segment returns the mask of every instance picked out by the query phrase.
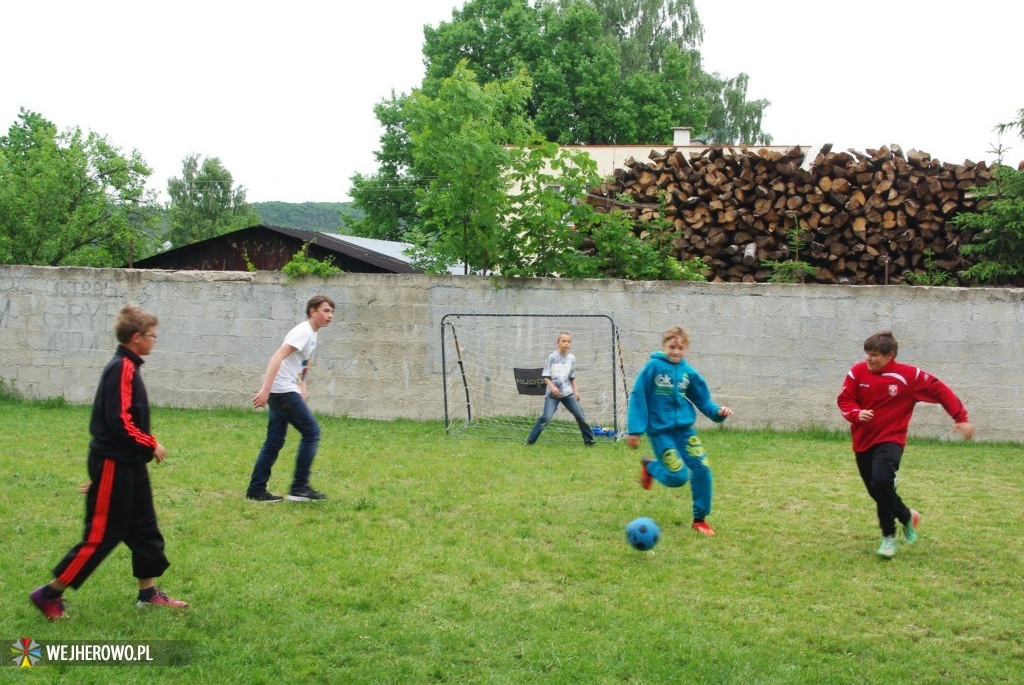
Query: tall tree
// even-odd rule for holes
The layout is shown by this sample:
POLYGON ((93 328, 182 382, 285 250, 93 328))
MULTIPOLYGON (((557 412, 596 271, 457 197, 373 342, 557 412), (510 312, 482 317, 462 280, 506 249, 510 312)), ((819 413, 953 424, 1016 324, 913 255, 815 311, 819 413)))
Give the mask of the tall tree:
POLYGON ((37 113, 22 109, 7 135, 0 138, 0 263, 62 265, 118 266, 127 262, 132 249, 143 253, 151 240, 147 233, 154 219, 152 193, 146 191, 145 184, 151 171, 135 150, 125 154, 95 132, 83 133, 78 127, 60 133, 55 125, 37 113))
MULTIPOLYGON (((703 34, 693 0, 534 0, 469 0, 446 22, 424 29, 425 78, 417 94, 433 98, 463 63, 482 86, 509 83, 525 73, 533 83, 523 110, 546 141, 562 144, 600 144, 671 143, 673 126, 689 126, 709 142, 770 143, 770 137, 761 130, 761 117, 767 101, 746 101, 747 76, 726 79, 703 72, 696 47, 703 34)), ((415 212, 431 174, 424 157, 413 157, 406 96, 393 96, 379 104, 375 111, 384 128, 376 175, 354 175, 352 193, 356 206, 365 212, 365 219, 354 229, 358 234, 397 238, 422 228, 423 214, 415 212)))
POLYGON ((462 62, 451 76, 443 81, 434 97, 420 91, 414 93, 408 102, 409 128, 414 162, 422 169, 429 169, 430 179, 426 187, 417 191, 418 212, 423 221, 415 237, 421 262, 433 270, 442 270, 461 262, 465 269, 486 272, 494 268, 502 231, 500 227, 509 210, 510 177, 506 173, 519 150, 504 145, 519 146, 532 142, 532 128, 521 111, 531 88, 526 76, 479 86, 474 75, 462 62))
MULTIPOLYGON (((684 53, 696 49, 703 40, 703 27, 699 19, 694 0, 588 0, 601 18, 605 32, 615 37, 620 49, 622 77, 625 78, 637 72, 658 73, 663 70, 666 51, 672 46, 684 53)), ((559 5, 563 7, 575 4, 580 0, 559 0, 559 5)))
POLYGON ((348 215, 345 220, 355 235, 398 241, 405 240, 405 235, 417 226, 415 190, 423 185, 422 177, 415 167, 407 126, 408 118, 405 108, 409 95, 398 96, 392 91, 390 98, 375 104, 374 111, 384 130, 380 138, 381 146, 374 154, 379 165, 377 172, 371 175, 355 174, 352 178, 351 196, 356 207, 363 211, 363 218, 348 215))
MULTIPOLYGON (((992 184, 971 190, 979 200, 978 212, 958 214, 952 221, 970 236, 969 242, 960 248, 961 254, 980 260, 963 273, 967 278, 998 285, 1024 285, 1024 168, 1016 169, 1002 164, 1002 146, 995 150, 1001 155, 993 172, 994 179, 992 184)), ((1024 141, 1024 108, 1017 112, 1021 119, 995 126, 999 134, 1016 129, 1024 141)))
POLYGON ((643 242, 633 234, 633 221, 621 213, 599 214, 592 205, 578 200, 599 182, 594 161, 585 153, 572 151, 542 140, 524 111, 532 85, 524 70, 516 79, 480 85, 463 61, 441 84, 435 97, 415 91, 406 106, 414 162, 431 176, 427 186, 416 191, 421 222, 413 234, 418 264, 434 271, 441 271, 461 262, 465 271, 521 276, 613 277, 654 279, 685 277, 682 266, 670 256, 670 245, 656 240, 643 242), (597 242, 622 249, 598 249, 597 242))
POLYGON ((707 123, 701 135, 706 141, 723 143, 736 142, 755 144, 771 144, 773 138, 762 131, 761 127, 764 111, 771 102, 765 99, 747 101, 749 78, 744 72, 733 78, 723 79, 717 73, 703 76, 702 82, 707 101, 710 106, 707 123))
POLYGON ((183 172, 181 178, 172 177, 168 182, 168 193, 171 199, 168 206, 169 236, 171 243, 178 247, 260 223, 259 214, 246 202, 244 189, 240 186, 235 188, 231 174, 216 157, 207 157, 200 166, 199 156, 192 154, 183 159, 183 172))
POLYGON ((531 6, 528 0, 468 0, 461 9, 453 10, 451 22, 441 22, 437 27, 425 26, 423 51, 426 71, 421 90, 430 95, 434 94, 442 81, 453 74, 459 63, 465 61, 481 83, 514 79, 524 67, 533 75, 535 64, 550 50, 550 41, 545 40, 541 11, 531 6))
POLYGON ((603 32, 600 19, 593 7, 577 2, 560 11, 550 4, 541 11, 544 34, 549 37, 551 47, 528 67, 535 82, 531 109, 537 127, 547 140, 564 144, 595 144, 619 142, 629 137, 622 133, 630 128, 634 114, 621 98, 618 48, 614 39, 603 32))

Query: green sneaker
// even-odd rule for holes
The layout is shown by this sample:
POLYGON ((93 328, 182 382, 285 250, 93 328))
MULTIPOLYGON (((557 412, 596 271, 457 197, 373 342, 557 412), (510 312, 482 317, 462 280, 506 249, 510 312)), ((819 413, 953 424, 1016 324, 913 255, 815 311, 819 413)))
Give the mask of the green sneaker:
POLYGON ((920 513, 912 509, 910 511, 911 516, 907 523, 902 524, 904 534, 907 544, 914 544, 917 540, 917 531, 921 518, 920 513))
POLYGON ((878 555, 884 558, 889 559, 894 558, 896 551, 896 541, 895 534, 891 536, 883 536, 881 544, 877 552, 878 555))

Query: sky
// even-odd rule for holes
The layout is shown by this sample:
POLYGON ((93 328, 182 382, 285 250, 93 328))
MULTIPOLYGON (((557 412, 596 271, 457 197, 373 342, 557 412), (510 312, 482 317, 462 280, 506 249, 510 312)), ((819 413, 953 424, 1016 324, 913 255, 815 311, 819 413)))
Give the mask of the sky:
MULTIPOLYGON (((187 155, 218 157, 251 202, 340 202, 349 200, 350 177, 356 172, 373 174, 381 130, 372 107, 395 92, 408 92, 422 82, 423 27, 447 21, 464 0, 376 0, 372 2, 293 0, 287 3, 180 0, 176 3, 115 0, 4 3, 0 13, 5 35, 0 44, 0 132, 15 124, 21 107, 39 113, 63 130, 76 127, 102 135, 125 153, 136 149, 153 170, 149 185, 165 200, 167 179, 180 176, 187 155)), ((863 0, 852 4, 825 0, 695 0, 705 32, 701 50, 705 70, 726 76, 749 75, 748 98, 770 100, 762 125, 777 145, 834 145, 834 149, 868 149, 890 144, 921 150, 945 162, 992 160, 996 124, 1014 120, 1024 104, 1024 81, 1020 80, 1021 41, 1024 36, 1024 4, 1009 0, 863 0)), ((1007 163, 1024 160, 1024 142, 1014 134, 1003 137, 1007 163)))

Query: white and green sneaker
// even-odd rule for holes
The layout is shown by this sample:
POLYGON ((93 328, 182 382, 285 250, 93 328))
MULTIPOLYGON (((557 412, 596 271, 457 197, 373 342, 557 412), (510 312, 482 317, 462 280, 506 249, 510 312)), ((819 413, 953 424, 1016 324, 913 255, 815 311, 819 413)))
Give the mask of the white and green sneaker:
POLYGON ((917 531, 921 518, 920 513, 912 509, 910 511, 911 516, 907 523, 902 524, 904 536, 907 544, 914 544, 917 540, 917 531))
POLYGON ((890 536, 883 536, 881 544, 877 552, 878 555, 884 558, 889 559, 894 558, 896 551, 896 538, 894 534, 890 536))

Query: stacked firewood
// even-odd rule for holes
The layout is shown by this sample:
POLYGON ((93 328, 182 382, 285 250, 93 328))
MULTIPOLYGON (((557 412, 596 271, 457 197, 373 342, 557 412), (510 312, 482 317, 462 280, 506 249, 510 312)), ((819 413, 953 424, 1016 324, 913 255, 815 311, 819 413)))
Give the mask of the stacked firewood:
POLYGON ((725 147, 718 145, 688 155, 676 148, 652 152, 646 163, 629 158, 612 179, 593 191, 588 199, 600 212, 619 208, 636 221, 636 231, 642 238, 655 231, 667 232, 678 259, 701 258, 709 268, 709 280, 723 282, 760 282, 772 279, 772 263, 804 262, 814 269, 808 281, 823 283, 876 284, 905 282, 910 274, 942 270, 954 276, 970 265, 958 252, 973 236, 952 224, 953 216, 978 209, 970 189, 990 183, 992 175, 985 163, 945 164, 918 150, 905 153, 896 145, 875 150, 835 152, 827 144, 810 160, 799 146, 787 151, 725 147))

